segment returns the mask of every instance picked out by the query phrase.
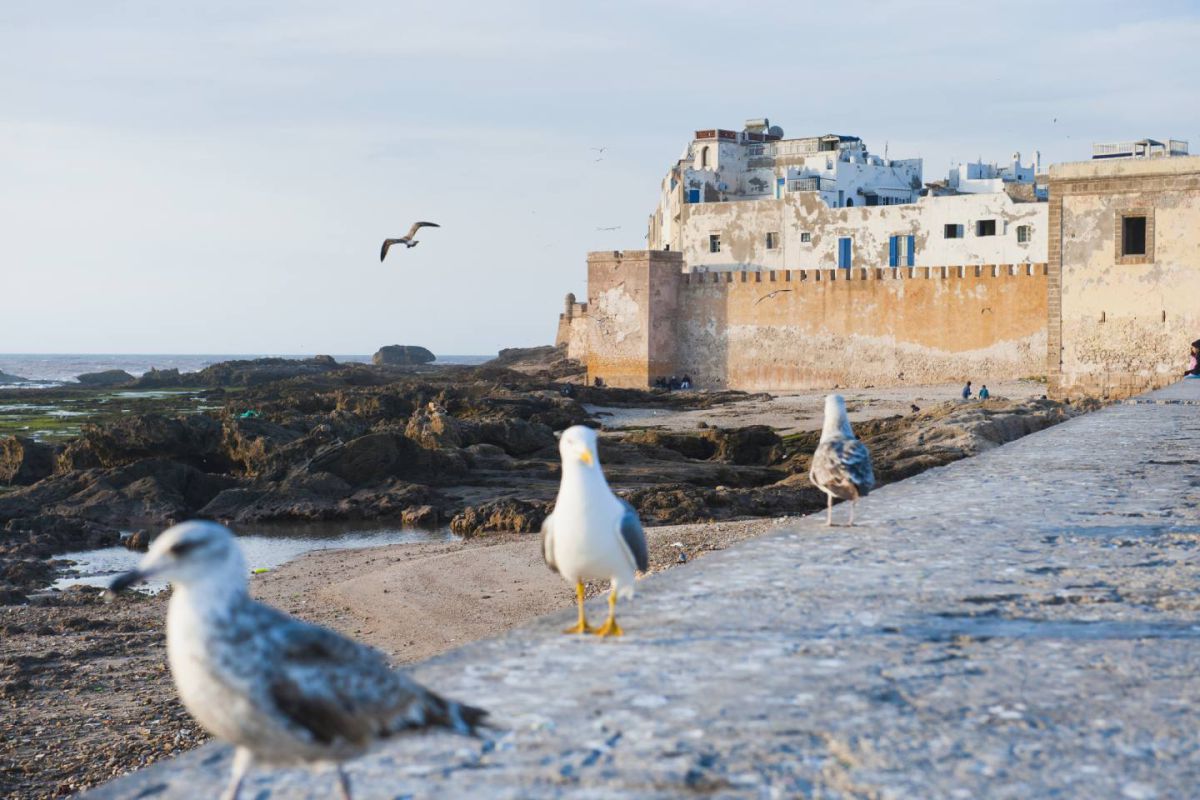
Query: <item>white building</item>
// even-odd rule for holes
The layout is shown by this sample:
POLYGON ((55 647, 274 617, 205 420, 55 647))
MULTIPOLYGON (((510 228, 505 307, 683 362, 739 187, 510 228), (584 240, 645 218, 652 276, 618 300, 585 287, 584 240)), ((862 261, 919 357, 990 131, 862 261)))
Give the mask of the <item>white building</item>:
POLYGON ((1023 166, 1017 154, 1009 167, 973 163, 951 174, 956 187, 922 196, 922 159, 888 160, 869 153, 860 138, 836 135, 784 140, 783 131, 764 120, 750 120, 743 131, 699 130, 662 182, 658 207, 649 220, 648 248, 683 252, 686 269, 759 270, 1043 263, 1047 255, 1048 211, 1035 188, 1037 165, 1023 166))
POLYGON ((1135 141, 1100 143, 1093 144, 1093 153, 1092 158, 1096 160, 1120 158, 1152 158, 1185 156, 1189 154, 1187 141, 1170 139, 1166 143, 1148 138, 1135 141))

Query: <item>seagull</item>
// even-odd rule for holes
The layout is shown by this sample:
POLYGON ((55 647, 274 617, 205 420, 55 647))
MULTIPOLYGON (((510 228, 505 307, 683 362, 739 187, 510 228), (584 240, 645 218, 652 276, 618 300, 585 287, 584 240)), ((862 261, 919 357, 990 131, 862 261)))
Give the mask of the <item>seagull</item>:
POLYGON ((335 764, 342 798, 350 800, 350 782, 340 762, 364 754, 377 740, 405 732, 441 728, 472 736, 488 712, 440 697, 392 669, 383 654, 327 629, 297 620, 248 596, 245 562, 230 530, 214 522, 191 521, 172 526, 156 538, 136 569, 115 578, 109 589, 115 593, 151 577, 165 578, 174 585, 167 615, 167 652, 172 674, 183 705, 212 736, 234 744, 233 773, 223 799, 236 800, 247 771, 253 765, 335 764))
POLYGON ((770 292, 757 299, 753 305, 756 305, 779 294, 784 293, 791 292, 791 289, 778 289, 770 292))
POLYGON ((608 149, 606 146, 602 146, 604 147, 595 147, 589 148, 592 150, 602 154, 608 149))
POLYGON ((643 529, 634 508, 611 491, 598 460, 596 431, 578 424, 563 432, 559 444, 562 461, 562 479, 554 510, 545 520, 542 527, 543 556, 548 566, 575 585, 578 609, 578 623, 563 632, 573 634, 594 633, 600 636, 619 636, 624 633, 615 620, 615 608, 618 596, 633 597, 635 569, 646 571, 649 565, 647 545, 643 529), (584 606, 584 581, 610 579, 609 612, 607 622, 595 630, 587 623, 584 606))
POLYGON ((621 226, 613 226, 609 227, 597 227, 596 230, 599 231, 613 231, 617 230, 621 228, 621 226))
POLYGON ((382 262, 393 244, 405 244, 407 248, 414 248, 418 243, 415 237, 421 227, 440 227, 440 225, 435 223, 423 221, 418 221, 413 224, 405 237, 394 239, 385 239, 381 248, 380 259, 382 262))
POLYGON ((832 526, 832 506, 834 497, 851 500, 849 525, 853 525, 855 504, 860 497, 867 495, 875 483, 870 456, 866 447, 855 437, 846 413, 845 402, 841 395, 831 394, 825 398, 824 423, 819 444, 814 453, 809 475, 810 481, 827 494, 827 525, 832 526))

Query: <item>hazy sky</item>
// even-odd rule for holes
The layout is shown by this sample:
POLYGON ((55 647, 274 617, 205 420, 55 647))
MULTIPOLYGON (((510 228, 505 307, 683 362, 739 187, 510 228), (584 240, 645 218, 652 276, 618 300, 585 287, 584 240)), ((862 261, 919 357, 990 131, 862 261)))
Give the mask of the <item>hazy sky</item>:
POLYGON ((369 352, 386 343, 420 344, 442 353, 488 353, 501 347, 550 343, 565 292, 584 293, 588 249, 641 248, 661 177, 698 127, 739 128, 748 117, 767 116, 790 136, 836 132, 862 136, 873 151, 925 159, 925 179, 940 178, 951 161, 1043 152, 1043 163, 1087 158, 1091 141, 1143 137, 1187 139, 1200 151, 1200 13, 1195 2, 736 2, 708 0, 586 3, 324 2, 76 2, 5 0, 0 5, 0 352, 369 352), (377 259, 382 238, 402 235, 417 217, 442 223, 416 248, 377 259))

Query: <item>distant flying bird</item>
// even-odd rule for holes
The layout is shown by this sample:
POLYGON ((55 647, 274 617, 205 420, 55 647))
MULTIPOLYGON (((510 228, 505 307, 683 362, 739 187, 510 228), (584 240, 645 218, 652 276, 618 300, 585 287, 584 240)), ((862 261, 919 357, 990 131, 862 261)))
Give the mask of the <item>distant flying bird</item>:
POLYGON ((613 226, 609 227, 597 227, 596 230, 599 231, 613 231, 617 230, 621 228, 621 226, 613 226))
POLYGON ((756 305, 767 299, 769 299, 781 293, 785 293, 793 291, 790 289, 777 289, 779 290, 774 290, 757 299, 753 305, 756 305))
POLYGON ((644 532, 634 508, 611 491, 598 459, 596 431, 578 424, 563 432, 559 444, 562 461, 562 478, 553 513, 548 516, 542 526, 543 556, 548 566, 576 586, 578 623, 563 633, 595 633, 600 636, 620 636, 623 632, 614 619, 618 595, 632 597, 636 570, 648 570, 648 551, 644 532), (584 581, 605 579, 611 582, 608 620, 598 629, 593 629, 586 620, 584 605, 584 581))
POLYGON ((608 149, 605 145, 604 147, 595 147, 589 148, 592 150, 602 154, 608 149))
POLYGON ((827 494, 827 525, 832 525, 832 506, 834 497, 851 501, 849 524, 853 526, 855 504, 861 496, 867 495, 875 483, 870 456, 866 447, 855 437, 847 416, 844 399, 840 395, 832 394, 827 396, 825 403, 824 422, 820 441, 813 457, 809 475, 810 481, 827 494))
POLYGON ((385 239, 382 246, 380 257, 381 262, 384 260, 390 248, 394 244, 404 244, 408 249, 417 246, 416 235, 420 228, 425 227, 440 227, 440 225, 430 222, 419 221, 414 223, 405 237, 394 239, 385 239))
POLYGON ((174 586, 167 615, 167 653, 172 674, 183 705, 210 734, 235 745, 232 779, 223 797, 236 799, 247 770, 253 765, 336 764, 342 797, 350 798, 349 781, 339 762, 363 755, 379 738, 440 727, 471 736, 488 712, 441 698, 390 667, 382 653, 326 629, 293 618, 248 596, 245 562, 230 530, 214 522, 190 521, 169 528, 156 538, 136 569, 113 580, 110 589, 116 593, 149 577, 167 578, 174 586))

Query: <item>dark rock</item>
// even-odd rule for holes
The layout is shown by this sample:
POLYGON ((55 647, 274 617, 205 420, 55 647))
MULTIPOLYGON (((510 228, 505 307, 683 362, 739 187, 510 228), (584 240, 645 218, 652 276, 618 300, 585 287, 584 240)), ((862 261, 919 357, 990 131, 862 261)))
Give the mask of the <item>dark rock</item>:
POLYGON ((433 528, 437 526, 440 520, 439 510, 430 505, 420 505, 405 509, 401 516, 401 522, 405 527, 433 528))
POLYGON ((131 385, 135 380, 134 376, 124 370, 114 369, 78 375, 75 379, 81 384, 95 388, 104 388, 131 385))
POLYGON ((417 473, 421 462, 419 445, 404 436, 392 433, 372 433, 333 447, 313 459, 310 466, 314 470, 325 471, 337 476, 353 486, 363 486, 388 477, 395 477, 417 473))
POLYGON ((380 348, 372 357, 373 364, 380 366, 406 366, 423 364, 435 361, 436 357, 432 352, 425 348, 416 346, 388 345, 380 348))
POLYGON ((19 376, 8 374, 0 370, 0 385, 11 385, 29 383, 28 379, 19 376))
POLYGON ((23 605, 28 603, 28 597, 22 592, 10 586, 0 585, 0 606, 4 606, 23 605))
POLYGON ((457 420, 436 403, 431 402, 424 408, 417 409, 409 420, 405 432, 406 436, 424 448, 431 449, 450 447, 459 447, 462 443, 462 430, 457 420))
POLYGON ((22 436, 13 436, 0 440, 0 484, 25 485, 35 483, 53 473, 55 462, 55 449, 51 446, 22 436))
POLYGON ((557 440, 552 429, 547 425, 540 423, 531 423, 525 419, 505 419, 484 421, 476 424, 470 437, 473 441, 496 445, 512 456, 526 456, 548 448, 556 450, 557 440))
POLYGON ((719 431, 716 435, 717 451, 714 458, 737 465, 768 465, 776 462, 782 455, 782 440, 773 429, 765 425, 753 425, 736 429, 719 431))
POLYGON ((284 448, 302 438, 302 432, 259 418, 244 418, 234 417, 225 421, 222 427, 222 446, 224 455, 247 475, 256 476, 271 470, 280 460, 278 456, 284 448))
POLYGON ((121 543, 125 547, 130 550, 142 552, 148 550, 152 537, 150 533, 144 529, 140 529, 130 533, 122 539, 121 543))
POLYGON ((538 531, 550 510, 550 503, 541 501, 528 501, 512 499, 503 499, 468 507, 451 520, 450 527, 454 533, 467 537, 486 532, 531 532, 538 531))
POLYGON ((160 370, 156 368, 152 368, 147 372, 141 375, 132 384, 132 388, 143 389, 152 389, 168 387, 176 387, 184 385, 184 379, 179 370, 175 368, 160 370))
POLYGON ((214 418, 201 414, 172 418, 154 414, 140 414, 102 425, 85 425, 79 439, 69 444, 58 459, 58 472, 74 469, 85 469, 97 466, 114 467, 147 458, 171 458, 201 469, 223 471, 228 465, 221 448, 223 426, 214 418))
POLYGON ((483 443, 478 443, 465 448, 464 452, 471 467, 476 469, 505 470, 512 468, 515 460, 501 448, 495 445, 483 443))

